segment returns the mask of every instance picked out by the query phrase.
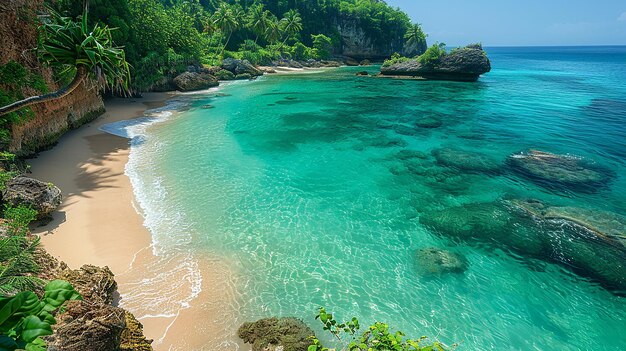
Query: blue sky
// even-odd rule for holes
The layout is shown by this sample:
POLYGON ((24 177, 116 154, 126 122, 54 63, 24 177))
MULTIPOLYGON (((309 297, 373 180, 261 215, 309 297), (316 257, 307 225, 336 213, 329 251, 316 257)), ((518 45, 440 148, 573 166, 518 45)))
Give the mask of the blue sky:
POLYGON ((399 7, 409 14, 414 21, 422 24, 425 32, 429 34, 428 43, 443 42, 450 46, 463 45, 474 42, 481 42, 487 46, 518 45, 522 46, 535 45, 626 45, 626 0, 432 0, 428 1, 408 0, 386 0, 390 5, 399 7))

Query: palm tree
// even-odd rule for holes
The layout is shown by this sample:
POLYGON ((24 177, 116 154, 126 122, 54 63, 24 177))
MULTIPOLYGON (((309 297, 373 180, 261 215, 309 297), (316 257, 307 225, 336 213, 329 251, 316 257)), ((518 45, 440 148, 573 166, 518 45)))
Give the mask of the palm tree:
POLYGON ((258 42, 259 36, 264 34, 267 30, 270 24, 271 12, 263 9, 265 5, 261 4, 258 4, 250 8, 248 15, 247 22, 248 27, 256 34, 255 44, 258 42))
POLYGON ((423 31, 420 24, 417 23, 410 26, 405 35, 404 38, 408 47, 413 47, 417 49, 422 48, 426 49, 426 39, 427 35, 423 31))
POLYGON ((285 36, 285 37, 280 47, 282 49, 287 40, 292 37, 296 34, 299 34, 303 27, 302 24, 302 20, 300 15, 297 10, 293 9, 285 13, 284 17, 280 21, 280 28, 285 36))
POLYGON ((231 8, 227 3, 222 3, 213 15, 212 19, 215 26, 221 30, 224 34, 228 33, 227 39, 221 51, 220 56, 223 56, 225 50, 231 38, 233 33, 240 25, 239 20, 231 8))
POLYGON ((62 73, 73 73, 73 79, 69 84, 52 93, 27 98, 0 108, 0 116, 13 112, 32 105, 65 97, 73 91, 88 77, 95 78, 99 85, 124 94, 128 93, 130 77, 129 66, 125 59, 125 54, 122 49, 114 46, 111 34, 111 29, 97 24, 91 29, 87 25, 87 5, 85 1, 81 23, 74 22, 71 18, 63 17, 52 11, 50 18, 41 25, 42 38, 39 52, 41 61, 51 67, 59 68, 62 73))

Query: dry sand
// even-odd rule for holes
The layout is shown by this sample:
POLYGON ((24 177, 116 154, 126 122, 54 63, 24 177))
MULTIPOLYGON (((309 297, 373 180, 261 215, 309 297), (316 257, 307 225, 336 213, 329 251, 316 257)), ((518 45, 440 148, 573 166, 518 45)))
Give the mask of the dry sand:
MULTIPOLYGON (((64 261, 72 268, 78 268, 85 264, 108 266, 116 276, 121 296, 121 304, 124 308, 125 295, 136 294, 145 278, 168 270, 168 266, 153 255, 151 248, 151 235, 143 224, 143 218, 135 209, 135 201, 129 178, 124 173, 130 149, 129 140, 100 131, 99 127, 105 124, 142 116, 145 110, 162 106, 171 95, 164 93, 150 93, 139 99, 113 99, 106 103, 107 113, 87 125, 66 134, 54 148, 41 154, 31 161, 32 177, 53 183, 63 190, 64 201, 48 225, 36 229, 35 233, 42 234, 42 242, 48 252, 57 258, 64 261)), ((144 323, 146 337, 156 340, 153 345, 156 350, 200 350, 234 349, 238 347, 228 341, 234 339, 236 315, 225 306, 232 306, 235 299, 233 277, 228 264, 218 259, 198 259, 198 265, 202 278, 202 292, 185 308, 167 316, 155 316, 154 311, 160 310, 158 304, 131 304, 127 307, 144 323)), ((169 285, 166 281, 154 291, 170 292, 175 284, 169 285)), ((167 279, 177 279, 179 287, 181 277, 171 276, 167 279)))

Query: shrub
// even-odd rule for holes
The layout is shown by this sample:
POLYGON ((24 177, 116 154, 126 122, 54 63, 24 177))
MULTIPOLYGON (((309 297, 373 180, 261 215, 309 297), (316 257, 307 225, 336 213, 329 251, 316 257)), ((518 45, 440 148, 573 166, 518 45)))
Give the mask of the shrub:
POLYGON ((385 60, 382 66, 384 67, 388 67, 395 64, 405 62, 409 60, 409 58, 403 56, 398 53, 393 53, 390 59, 385 60))
POLYGON ((314 59, 326 59, 330 58, 333 47, 333 40, 329 37, 323 34, 319 34, 317 35, 311 35, 313 43, 313 49, 316 50, 314 54, 314 59))
POLYGON ((445 44, 441 43, 436 43, 428 48, 425 53, 418 57, 418 61, 419 61, 421 65, 432 68, 436 66, 440 63, 442 58, 446 56, 446 48, 445 44))
POLYGON ((388 324, 377 322, 368 327, 366 331, 359 335, 360 325, 358 320, 355 316, 349 322, 339 323, 330 312, 328 314, 323 306, 316 317, 323 325, 323 330, 327 331, 333 335, 339 342, 343 341, 342 335, 347 335, 350 339, 348 344, 335 349, 324 347, 316 337, 312 337, 312 345, 308 346, 308 351, 328 351, 338 349, 348 351, 444 351, 451 349, 439 342, 428 342, 426 337, 423 336, 417 339, 404 339, 405 334, 399 331, 391 334, 388 324))
POLYGON ((52 325, 57 323, 52 313, 61 307, 66 301, 82 299, 79 293, 75 291, 70 283, 60 280, 53 280, 45 286, 45 291, 41 299, 34 293, 30 291, 21 292, 13 296, 0 299, 0 350, 11 350, 46 351, 46 344, 40 337, 53 334, 52 325))

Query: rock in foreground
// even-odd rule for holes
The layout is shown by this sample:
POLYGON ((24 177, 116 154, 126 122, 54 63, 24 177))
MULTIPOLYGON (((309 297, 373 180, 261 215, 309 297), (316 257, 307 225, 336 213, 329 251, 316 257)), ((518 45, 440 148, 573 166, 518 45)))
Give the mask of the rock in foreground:
POLYGON ((32 207, 38 214, 38 218, 44 218, 50 215, 61 203, 62 198, 60 189, 52 184, 43 182, 29 177, 19 176, 8 181, 5 188, 2 192, 2 198, 4 202, 14 206, 24 205, 32 207))
POLYGON ((466 81, 472 82, 477 80, 479 76, 490 71, 491 69, 490 61, 485 52, 480 45, 471 45, 466 47, 454 50, 445 56, 436 64, 432 66, 427 66, 423 65, 416 59, 412 59, 381 68, 381 74, 388 76, 421 77, 426 79, 437 80, 466 81))
POLYGON ((311 344, 310 337, 315 335, 312 329, 299 319, 291 317, 275 318, 262 319, 251 323, 245 323, 238 329, 238 335, 245 343, 252 344, 252 351, 306 351, 311 344))

